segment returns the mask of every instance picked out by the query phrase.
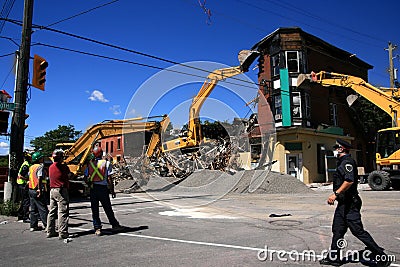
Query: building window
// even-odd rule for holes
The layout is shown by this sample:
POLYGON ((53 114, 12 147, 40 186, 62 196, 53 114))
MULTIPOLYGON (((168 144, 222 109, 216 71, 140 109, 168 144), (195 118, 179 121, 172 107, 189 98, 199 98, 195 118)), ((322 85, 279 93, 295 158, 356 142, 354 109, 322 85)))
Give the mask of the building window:
POLYGON ((300 92, 293 92, 292 95, 292 100, 293 104, 292 109, 292 117, 295 118, 302 118, 301 105, 301 96, 300 92))
POLYGON ((299 67, 299 52, 297 51, 285 51, 286 61, 286 66, 290 74, 291 73, 298 73, 300 72, 299 67))
POLYGON ((110 153, 113 153, 114 151, 114 141, 111 141, 110 153))
POLYGON ((280 95, 276 95, 275 97, 274 95, 274 102, 275 116, 275 120, 282 120, 282 104, 281 97, 280 95))
POLYGON ((106 151, 104 152, 108 153, 109 149, 109 142, 106 142, 106 151))
POLYGON ((280 74, 280 54, 277 54, 271 57, 271 67, 273 74, 272 72, 272 76, 276 76, 280 74))
POLYGON ((117 150, 121 150, 121 138, 118 138, 117 141, 117 150))
POLYGON ((331 125, 336 126, 338 126, 338 122, 337 109, 337 105, 334 103, 329 103, 330 113, 330 121, 331 125))

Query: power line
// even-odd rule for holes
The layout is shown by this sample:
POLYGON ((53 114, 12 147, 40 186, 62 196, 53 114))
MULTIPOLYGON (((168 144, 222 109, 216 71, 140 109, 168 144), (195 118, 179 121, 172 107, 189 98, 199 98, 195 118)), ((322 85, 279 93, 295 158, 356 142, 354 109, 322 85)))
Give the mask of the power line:
MULTIPOLYGON (((136 54, 153 59, 165 62, 176 65, 178 65, 203 72, 209 74, 211 71, 203 69, 197 67, 191 66, 181 63, 168 59, 146 53, 131 49, 100 41, 86 37, 63 31, 51 28, 44 26, 37 25, 33 25, 33 28, 43 29, 54 32, 71 37, 83 40, 104 46, 109 47, 127 52, 136 54)), ((229 78, 240 81, 246 83, 260 85, 253 82, 251 82, 234 77, 229 78)), ((4 19, 17 25, 23 25, 20 21, 9 19, 4 19)))
MULTIPOLYGON (((8 17, 13 6, 15 2, 15 0, 9 0, 11 1, 6 0, 6 2, 4 4, 0 13, 0 18, 8 18, 8 17)), ((4 27, 5 21, 1 21, 0 24, 0 33, 1 33, 4 27)))
POLYGON ((359 35, 362 36, 369 38, 373 40, 382 42, 386 42, 386 41, 376 37, 377 36, 372 36, 368 34, 363 33, 331 21, 327 19, 324 17, 316 15, 303 9, 299 7, 295 7, 293 4, 280 0, 282 1, 268 0, 264 0, 265 2, 269 2, 282 7, 286 9, 289 9, 296 13, 309 17, 318 21, 318 22, 323 21, 334 26, 359 35))
POLYGON ((120 1, 118 0, 114 0, 112 1, 111 1, 101 5, 95 7, 81 12, 77 14, 66 18, 50 24, 46 26, 48 27, 53 26, 60 23, 77 17, 90 12, 100 8, 111 4, 120 1))
MULTIPOLYGON (((48 47, 61 50, 82 54, 90 56, 97 57, 114 61, 120 62, 127 63, 144 67, 155 69, 172 72, 185 75, 206 79, 206 77, 199 75, 194 74, 175 70, 164 68, 152 65, 146 64, 141 63, 128 60, 120 59, 118 58, 101 55, 88 52, 81 51, 53 45, 41 43, 34 44, 48 47)), ((258 89, 256 88, 245 85, 226 81, 221 81, 229 84, 236 85, 253 89, 258 89)), ((238 80, 240 81, 250 83, 256 85, 255 83, 252 83, 245 80, 238 80)))
POLYGON ((254 8, 262 11, 265 12, 274 14, 276 16, 299 23, 301 25, 305 25, 311 28, 317 29, 323 32, 332 34, 346 39, 364 43, 374 47, 381 48, 381 46, 378 46, 370 43, 364 42, 361 41, 357 39, 351 38, 348 36, 340 34, 339 33, 330 31, 325 28, 316 27, 315 25, 308 24, 301 20, 298 20, 293 18, 271 10, 272 9, 267 9, 256 5, 252 3, 249 3, 245 1, 241 0, 236 0, 236 1, 254 8))

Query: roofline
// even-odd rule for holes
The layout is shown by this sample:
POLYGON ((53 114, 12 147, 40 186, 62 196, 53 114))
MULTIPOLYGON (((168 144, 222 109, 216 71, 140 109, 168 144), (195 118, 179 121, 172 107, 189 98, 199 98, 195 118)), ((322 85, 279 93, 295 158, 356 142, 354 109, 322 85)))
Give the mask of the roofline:
POLYGON ((299 27, 280 27, 273 32, 263 38, 252 47, 251 50, 255 50, 260 51, 260 47, 262 47, 264 43, 268 42, 274 36, 280 33, 285 32, 298 32, 303 36, 306 38, 310 39, 322 44, 332 50, 336 51, 345 55, 352 58, 352 61, 358 62, 358 65, 366 65, 364 66, 368 69, 372 69, 374 67, 354 55, 354 53, 351 53, 337 47, 311 34, 304 31, 299 27))

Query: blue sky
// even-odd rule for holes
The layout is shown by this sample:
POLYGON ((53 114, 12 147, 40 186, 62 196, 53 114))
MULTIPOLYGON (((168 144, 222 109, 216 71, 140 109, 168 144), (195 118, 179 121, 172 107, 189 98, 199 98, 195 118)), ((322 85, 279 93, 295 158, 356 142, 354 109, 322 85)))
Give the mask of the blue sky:
MULTIPOLYGON (((389 41, 400 46, 400 33, 396 17, 400 6, 399 1, 342 1, 238 0, 206 0, 135 1, 129 0, 43 1, 35 0, 33 23, 81 36, 175 62, 193 64, 211 71, 217 66, 238 66, 237 55, 241 49, 249 49, 262 38, 279 28, 295 26, 357 56, 374 67, 369 73, 369 82, 380 86, 389 86, 389 76, 386 71, 389 64, 387 48, 389 41), (204 3, 212 16, 207 15, 199 3, 204 3), (62 21, 83 12, 80 16, 62 21)), ((93 124, 104 120, 169 113, 177 115, 173 126, 179 126, 186 122, 190 100, 198 91, 207 74, 198 72, 198 77, 192 79, 182 78, 187 75, 174 73, 170 76, 164 76, 160 69, 173 68, 175 64, 104 46, 47 30, 36 30, 32 36, 31 55, 37 54, 47 59, 49 65, 45 92, 32 87, 28 92, 29 100, 27 107, 28 114, 25 146, 29 146, 30 140, 62 125, 70 124, 83 131, 93 124), (119 60, 101 58, 68 51, 66 49, 95 54, 119 60), (159 69, 136 65, 131 62, 149 65, 159 69), (143 108, 148 99, 153 99, 150 106, 143 108), (180 86, 173 87, 169 82, 176 81, 180 86)), ((226 94, 222 84, 213 91, 211 102, 217 105, 204 106, 202 115, 213 119, 230 120, 234 115, 245 116, 250 111, 242 104, 256 96, 256 87, 248 83, 237 90, 238 96, 226 94)), ((0 35, 0 86, 12 95, 14 86, 13 56, 4 56, 17 50, 21 37, 21 27, 5 22, 0 35)), ((23 0, 16 0, 8 17, 17 20, 22 20, 23 10, 23 0)), ((0 155, 8 154, 8 137, 0 136, 0 155)), ((255 82, 257 70, 251 70, 239 80, 249 79, 255 82)), ((400 66, 399 58, 394 58, 395 68, 400 66)), ((181 67, 180 71, 190 73, 194 72, 181 67)), ((400 48, 394 51, 394 55, 400 54, 400 48)), ((1 8, 6 1, 0 0, 1 8)))

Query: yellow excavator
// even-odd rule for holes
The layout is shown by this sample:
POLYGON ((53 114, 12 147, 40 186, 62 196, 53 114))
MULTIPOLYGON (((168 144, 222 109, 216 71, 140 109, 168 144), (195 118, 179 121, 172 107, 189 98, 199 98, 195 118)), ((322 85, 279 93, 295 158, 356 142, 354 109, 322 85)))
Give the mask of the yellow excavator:
MULTIPOLYGON (((310 83, 317 83, 323 86, 333 86, 350 88, 360 95, 368 100, 391 116, 393 127, 379 130, 376 137, 376 170, 372 172, 368 175, 368 183, 372 189, 377 191, 388 190, 391 186, 395 189, 400 189, 400 129, 399 124, 400 118, 398 117, 400 113, 400 95, 397 88, 389 89, 381 89, 373 86, 361 78, 349 75, 323 71, 316 73, 298 75, 297 87, 310 85, 310 83)), ((351 94, 347 99, 350 105, 354 102, 354 98, 351 94)))
MULTIPOLYGON (((59 147, 66 146, 70 146, 65 152, 65 162, 69 167, 72 173, 77 177, 83 175, 86 161, 91 152, 91 150, 96 142, 103 138, 125 134, 140 132, 153 132, 151 142, 153 142, 155 148, 160 141, 157 137, 159 137, 161 132, 165 130, 169 123, 169 118, 165 115, 163 116, 157 116, 145 118, 141 117, 121 120, 108 120, 91 126, 75 143, 62 143, 58 144, 59 147), (162 118, 160 121, 146 121, 144 120, 162 118)), ((155 153, 155 151, 145 151, 149 155, 155 153)))
POLYGON ((162 148, 163 152, 173 151, 179 149, 186 149, 196 147, 205 140, 202 134, 200 121, 199 117, 201 108, 206 100, 218 83, 220 81, 247 72, 250 66, 259 54, 257 51, 243 50, 239 52, 238 57, 240 64, 239 66, 217 69, 210 73, 207 77, 205 82, 204 82, 197 95, 193 98, 192 103, 189 109, 189 117, 187 134, 176 139, 168 141, 163 143, 162 148))
POLYGON ((189 109, 189 114, 188 127, 184 134, 175 139, 163 142, 162 145, 162 153, 179 151, 187 155, 191 155, 192 160, 196 157, 196 153, 191 153, 198 151, 200 145, 207 142, 202 133, 200 119, 200 111, 205 101, 219 82, 228 78, 247 72, 253 61, 259 56, 259 51, 243 50, 239 52, 238 58, 240 63, 239 66, 217 69, 210 73, 207 77, 205 82, 204 82, 197 95, 193 98, 192 103, 189 109))

